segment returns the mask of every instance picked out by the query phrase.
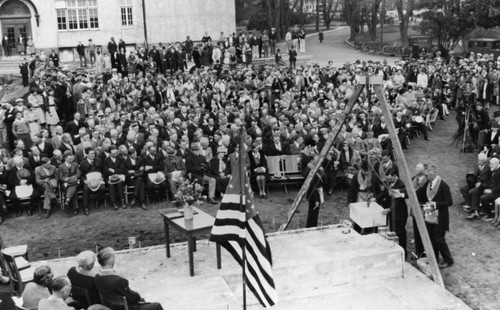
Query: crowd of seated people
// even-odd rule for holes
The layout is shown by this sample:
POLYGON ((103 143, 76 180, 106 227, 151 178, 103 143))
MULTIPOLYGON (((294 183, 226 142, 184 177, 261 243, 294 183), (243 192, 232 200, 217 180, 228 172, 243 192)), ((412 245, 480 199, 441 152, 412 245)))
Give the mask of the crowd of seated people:
MULTIPOLYGON (((457 109, 459 117, 464 114, 463 99, 473 93, 477 102, 487 110, 487 102, 498 101, 498 62, 489 55, 473 55, 463 58, 431 51, 416 58, 398 61, 391 65, 385 62, 357 61, 337 67, 330 62, 325 66, 307 64, 293 68, 270 64, 250 66, 243 64, 240 57, 230 62, 197 64, 188 70, 183 65, 163 71, 161 53, 163 49, 124 51, 142 61, 130 71, 113 63, 100 74, 84 71, 74 72, 49 65, 38 66, 30 83, 30 93, 27 100, 19 99, 3 103, 0 131, 1 160, 0 197, 2 222, 6 216, 6 200, 11 199, 17 212, 31 214, 42 196, 44 213, 49 217, 56 187, 62 188, 64 204, 70 206, 76 216, 80 211, 89 215, 92 200, 100 201, 108 189, 112 208, 128 207, 124 195, 124 188, 134 188, 132 203, 146 209, 146 194, 157 200, 167 191, 173 197, 180 181, 186 178, 206 185, 209 203, 215 203, 224 190, 235 163, 237 146, 242 128, 246 129, 245 150, 248 154, 247 165, 260 198, 268 197, 269 168, 265 159, 270 156, 293 155, 302 158, 303 153, 320 152, 328 137, 345 113, 346 103, 366 73, 382 77, 386 98, 390 104, 401 145, 408 150, 412 139, 428 139, 438 119, 446 119, 451 109, 457 109), (46 122, 49 118, 33 118, 30 114, 46 115, 53 112, 53 104, 58 117, 57 123, 46 122)), ((349 114, 324 164, 327 172, 326 193, 333 193, 338 175, 355 175, 364 157, 381 155, 384 150, 392 153, 386 120, 373 93, 363 92, 349 114)), ((232 57, 234 50, 230 47, 246 36, 225 36, 220 58, 232 57)), ((301 162, 300 167, 305 168, 308 162, 301 162)), ((203 42, 211 42, 208 34, 203 42)), ((185 54, 186 64, 191 64, 185 54)))
POLYGON ((98 310, 111 310, 105 305, 112 306, 106 300, 113 300, 113 297, 125 297, 129 309, 140 310, 163 310, 162 306, 158 303, 144 301, 140 294, 130 288, 128 280, 116 272, 114 268, 116 257, 113 248, 103 248, 96 254, 90 251, 83 251, 77 257, 77 266, 69 268, 67 275, 54 276, 50 267, 46 265, 35 268, 33 281, 26 284, 21 297, 21 306, 26 309, 33 310, 70 310, 75 309, 98 310), (100 270, 96 271, 95 265, 96 259, 100 266, 100 270))

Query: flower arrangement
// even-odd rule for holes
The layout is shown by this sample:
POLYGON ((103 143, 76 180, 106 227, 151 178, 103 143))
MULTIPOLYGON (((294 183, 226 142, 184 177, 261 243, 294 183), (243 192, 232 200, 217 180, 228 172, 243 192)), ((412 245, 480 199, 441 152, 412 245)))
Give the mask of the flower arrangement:
POLYGON ((201 201, 204 197, 202 196, 203 188, 200 184, 184 179, 179 186, 175 195, 176 204, 180 207, 186 204, 190 205, 195 204, 200 205, 201 201))

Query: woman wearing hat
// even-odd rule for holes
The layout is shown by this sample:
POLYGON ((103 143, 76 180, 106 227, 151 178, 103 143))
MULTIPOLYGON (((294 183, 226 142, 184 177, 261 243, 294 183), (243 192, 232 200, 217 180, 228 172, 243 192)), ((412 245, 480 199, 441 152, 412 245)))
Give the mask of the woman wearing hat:
POLYGON ((60 120, 56 109, 56 105, 54 95, 54 89, 50 88, 48 92, 46 111, 46 122, 50 129, 51 135, 55 137, 56 131, 55 129, 60 120))

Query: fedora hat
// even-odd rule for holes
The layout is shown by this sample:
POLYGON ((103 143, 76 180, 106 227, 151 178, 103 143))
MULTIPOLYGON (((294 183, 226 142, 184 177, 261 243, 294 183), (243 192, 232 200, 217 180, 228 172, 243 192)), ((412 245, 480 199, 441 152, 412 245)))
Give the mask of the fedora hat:
POLYGON ((112 185, 115 184, 116 184, 122 181, 122 177, 121 179, 120 175, 114 174, 109 177, 108 184, 112 185))
POLYGON ((21 169, 17 171, 17 178, 21 180, 29 178, 31 175, 30 171, 25 168, 21 168, 21 169))

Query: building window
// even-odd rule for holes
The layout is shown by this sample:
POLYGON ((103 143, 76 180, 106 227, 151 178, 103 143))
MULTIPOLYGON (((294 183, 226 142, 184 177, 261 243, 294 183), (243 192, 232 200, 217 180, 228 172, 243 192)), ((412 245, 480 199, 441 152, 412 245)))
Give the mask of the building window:
POLYGON ((57 14, 58 30, 76 30, 80 29, 84 30, 89 29, 95 29, 99 28, 98 14, 97 9, 97 0, 65 0, 62 6, 63 8, 59 7, 57 10, 57 14))
POLYGON ((65 30, 67 29, 67 25, 66 10, 62 9, 58 9, 56 10, 57 14, 57 19, 58 29, 61 30, 65 30))
POLYGON ((132 8, 133 4, 132 5, 132 0, 121 0, 121 14, 122 26, 126 27, 131 26, 133 26, 133 12, 132 8))

